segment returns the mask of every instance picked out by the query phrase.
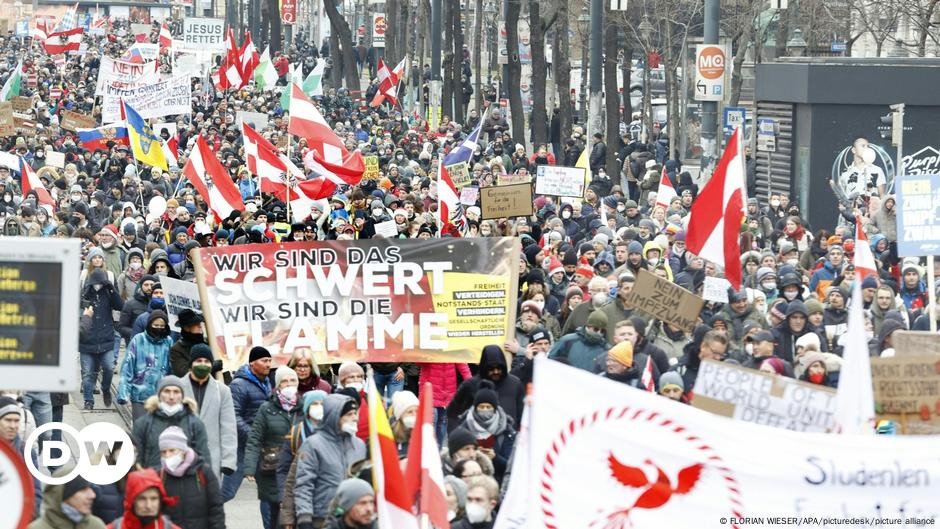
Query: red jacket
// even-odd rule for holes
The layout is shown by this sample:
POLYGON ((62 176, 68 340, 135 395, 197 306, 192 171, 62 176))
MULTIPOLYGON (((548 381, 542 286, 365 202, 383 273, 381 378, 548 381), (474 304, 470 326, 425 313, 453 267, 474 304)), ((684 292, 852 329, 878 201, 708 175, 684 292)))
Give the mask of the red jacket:
MULTIPOLYGON (((121 529, 182 529, 173 523, 168 525, 164 524, 164 519, 162 515, 145 528, 140 521, 133 513, 133 505, 137 495, 150 488, 157 488, 161 494, 163 507, 174 506, 178 501, 178 497, 169 497, 157 472, 152 468, 142 470, 129 473, 127 478, 124 501, 124 514, 119 520, 121 529)), ((118 521, 118 519, 108 525, 108 529, 113 529, 118 521)))
POLYGON ((454 396, 460 383, 457 379, 458 371, 463 380, 469 380, 472 376, 467 363, 445 363, 435 364, 420 364, 419 388, 423 388, 425 383, 430 382, 433 388, 433 401, 434 407, 446 408, 454 396))

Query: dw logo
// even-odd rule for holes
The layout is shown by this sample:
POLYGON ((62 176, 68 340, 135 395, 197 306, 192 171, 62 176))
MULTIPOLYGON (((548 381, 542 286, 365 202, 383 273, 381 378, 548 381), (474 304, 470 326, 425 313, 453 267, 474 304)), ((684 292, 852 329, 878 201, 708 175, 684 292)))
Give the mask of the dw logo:
POLYGON ((52 485, 59 485, 69 482, 78 475, 95 484, 104 485, 116 482, 128 473, 136 460, 135 452, 131 439, 125 431, 117 425, 101 422, 88 425, 80 431, 65 423, 53 422, 44 425, 33 431, 24 444, 24 459, 31 474, 42 483, 52 485), (38 454, 39 468, 34 464, 31 453, 40 435, 54 429, 62 430, 62 441, 45 440, 38 454), (79 453, 73 470, 66 475, 56 477, 47 472, 47 467, 61 467, 73 461, 73 447, 77 447, 79 453))

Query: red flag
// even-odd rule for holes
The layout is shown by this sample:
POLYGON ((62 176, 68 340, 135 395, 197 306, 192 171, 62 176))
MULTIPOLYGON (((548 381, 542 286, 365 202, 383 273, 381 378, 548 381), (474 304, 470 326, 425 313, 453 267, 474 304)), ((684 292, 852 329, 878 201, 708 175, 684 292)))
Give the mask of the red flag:
POLYGON ((161 27, 159 39, 160 50, 169 49, 172 45, 172 35, 169 28, 165 22, 164 22, 161 27))
POLYGON ((83 31, 83 27, 78 27, 73 29, 56 33, 49 34, 47 40, 43 43, 46 52, 51 55, 63 53, 70 51, 78 51, 80 47, 83 31))
POLYGON ((661 178, 657 193, 656 202, 656 206, 661 206, 666 209, 668 209, 669 205, 673 198, 678 196, 670 180, 664 167, 662 171, 661 178))
POLYGON ((741 289, 741 275, 739 233, 744 212, 745 195, 744 184, 745 175, 743 149, 741 145, 741 131, 738 127, 727 144, 725 150, 712 176, 692 205, 686 240, 687 250, 703 258, 724 266, 725 276, 735 290, 741 289))
POLYGON ((645 367, 643 373, 641 377, 641 384, 647 391, 651 392, 655 392, 655 384, 653 378, 653 368, 652 364, 651 355, 647 355, 647 359, 645 367))
POLYGON ((43 185, 39 178, 27 163, 20 156, 20 170, 22 178, 22 190, 24 198, 31 191, 35 191, 38 199, 39 204, 47 205, 51 208, 55 209, 55 202, 48 191, 43 185))
POLYGON ((426 383, 420 393, 420 402, 417 414, 418 421, 411 434, 404 485, 410 496, 416 500, 418 515, 427 515, 430 526, 440 529, 449 529, 448 510, 439 450, 434 431, 433 389, 431 383, 426 383))
POLYGON ((260 62, 260 56, 251 39, 250 33, 246 31, 246 36, 245 41, 242 47, 239 51, 239 57, 241 77, 241 85, 244 86, 248 84, 252 77, 255 69, 260 62))
POLYGON ((296 84, 291 84, 290 108, 288 132, 297 136, 307 139, 309 148, 316 151, 320 159, 330 164, 341 164, 348 153, 341 139, 336 135, 317 109, 313 102, 308 98, 296 84))
POLYGON ((219 219, 226 219, 233 210, 244 210, 244 204, 238 189, 225 169, 214 155, 203 137, 199 136, 190 158, 183 170, 183 174, 193 185, 219 219))
POLYGON ((862 228, 860 216, 856 215, 856 234, 855 243, 854 264, 857 277, 856 281, 862 282, 868 275, 878 277, 877 269, 873 253, 868 241, 867 236, 862 228))
POLYGON ((283 176, 287 169, 285 164, 279 158, 279 152, 277 148, 247 124, 243 122, 242 127, 246 161, 249 171, 260 178, 260 188, 262 192, 285 194, 285 186, 283 176))

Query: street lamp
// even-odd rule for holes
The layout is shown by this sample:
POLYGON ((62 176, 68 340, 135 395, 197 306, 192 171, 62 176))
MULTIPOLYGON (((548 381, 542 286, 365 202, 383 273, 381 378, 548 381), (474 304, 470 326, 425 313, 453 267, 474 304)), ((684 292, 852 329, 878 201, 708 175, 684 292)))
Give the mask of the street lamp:
POLYGON ((577 23, 581 44, 582 51, 581 60, 581 81, 579 97, 579 121, 584 124, 586 115, 586 97, 588 78, 588 47, 586 42, 591 20, 586 7, 577 18, 577 23))
POLYGON ((786 46, 789 55, 795 57, 801 57, 806 50, 808 46, 806 41, 804 40, 802 30, 799 28, 794 28, 791 38, 787 41, 786 46))

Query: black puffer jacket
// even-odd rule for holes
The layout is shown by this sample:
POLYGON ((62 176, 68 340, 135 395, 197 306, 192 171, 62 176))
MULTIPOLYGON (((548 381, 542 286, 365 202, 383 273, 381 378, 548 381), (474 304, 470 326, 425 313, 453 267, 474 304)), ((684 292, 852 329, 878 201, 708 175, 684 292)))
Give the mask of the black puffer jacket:
POLYGON ((86 286, 82 294, 82 301, 89 304, 93 309, 92 323, 87 333, 81 333, 79 344, 79 353, 92 354, 100 354, 112 350, 114 343, 114 323, 112 317, 112 310, 119 310, 123 309, 123 303, 118 294, 116 287, 108 280, 107 273, 101 269, 97 269, 91 272, 86 282, 86 286), (100 289, 94 288, 100 285, 100 289))
POLYGON ((175 506, 165 509, 166 513, 176 525, 183 529, 226 529, 225 517, 219 482, 211 467, 196 455, 196 459, 181 477, 176 477, 164 471, 160 471, 161 477, 168 496, 178 497, 179 501, 175 506))
POLYGON ((160 279, 155 276, 144 274, 138 282, 133 296, 124 304, 118 326, 118 332, 128 343, 133 336, 133 325, 138 316, 143 313, 149 311, 150 297, 144 294, 141 290, 141 285, 147 280, 156 282, 160 279))
POLYGON ((501 367, 502 374, 496 379, 488 378, 495 384, 500 405, 509 417, 513 419, 515 425, 520 424, 525 394, 525 388, 519 378, 509 373, 505 357, 501 348, 496 345, 487 345, 483 350, 480 361, 478 374, 461 384, 447 409, 449 429, 459 425, 459 417, 472 406, 476 394, 481 380, 486 377, 490 367, 501 367))

